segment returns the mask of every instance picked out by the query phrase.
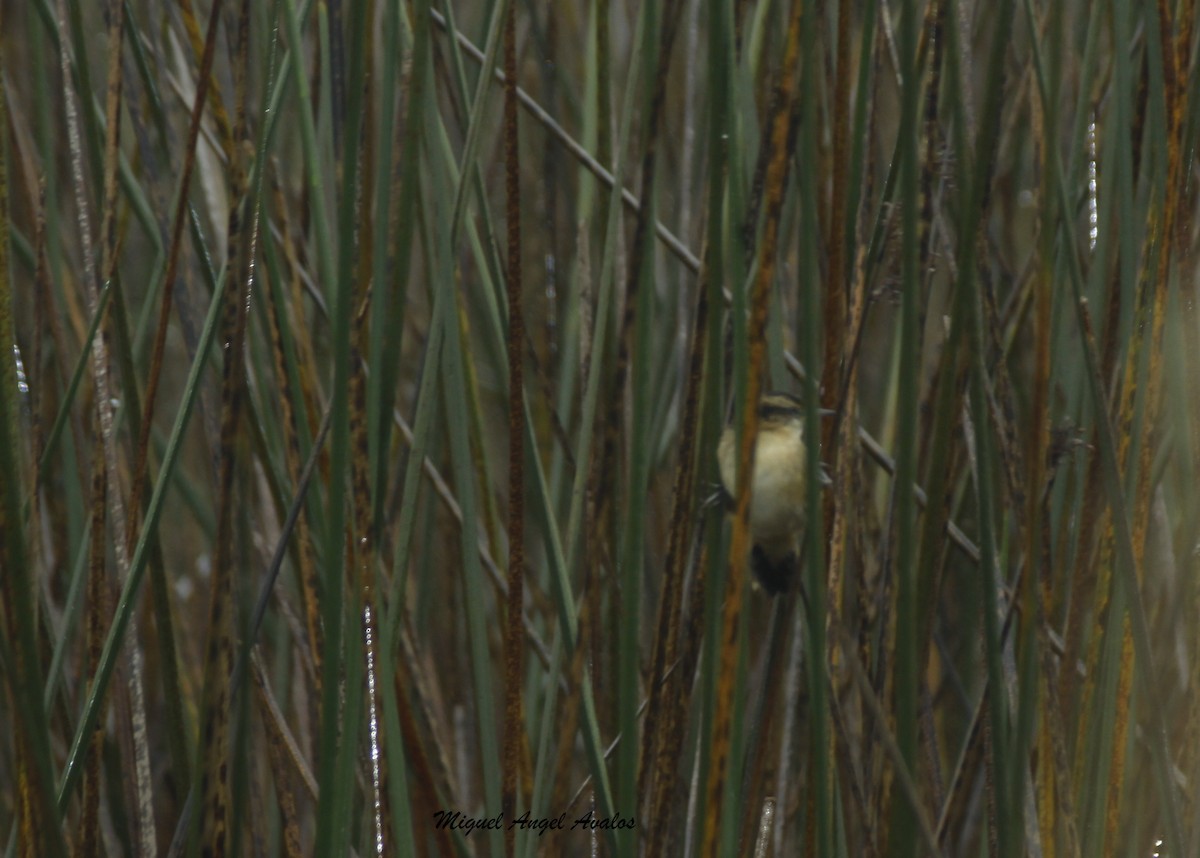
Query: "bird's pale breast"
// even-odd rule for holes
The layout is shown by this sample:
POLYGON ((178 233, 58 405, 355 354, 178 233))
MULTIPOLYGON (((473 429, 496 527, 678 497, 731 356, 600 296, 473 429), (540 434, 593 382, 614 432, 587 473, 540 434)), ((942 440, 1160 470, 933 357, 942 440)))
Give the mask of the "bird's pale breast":
POLYGON ((756 450, 754 492, 751 508, 751 529, 757 541, 768 543, 794 539, 804 522, 804 470, 805 456, 800 433, 796 431, 760 433, 756 450))
MULTIPOLYGON (((760 432, 757 439, 750 521, 753 539, 768 549, 778 546, 787 551, 804 523, 804 469, 805 457, 801 434, 798 430, 760 432)), ((733 432, 727 430, 720 443, 721 478, 731 495, 736 493, 736 450, 731 449, 735 442, 733 432)))

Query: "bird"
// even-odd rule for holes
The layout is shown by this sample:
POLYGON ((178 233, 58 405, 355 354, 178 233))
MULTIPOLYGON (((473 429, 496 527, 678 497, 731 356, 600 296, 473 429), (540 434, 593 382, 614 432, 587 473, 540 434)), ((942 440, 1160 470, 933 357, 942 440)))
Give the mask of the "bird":
MULTIPOLYGON (((771 596, 788 591, 797 571, 801 537, 805 524, 805 503, 807 455, 804 433, 804 411, 802 402, 795 396, 782 392, 769 392, 761 398, 758 405, 759 422, 755 453, 749 524, 752 542, 751 567, 758 585, 771 596)), ((737 490, 737 462, 739 455, 737 436, 733 424, 724 429, 718 445, 717 459, 726 504, 730 509, 737 490)), ((821 485, 829 485, 831 481, 822 464, 818 477, 821 485)))

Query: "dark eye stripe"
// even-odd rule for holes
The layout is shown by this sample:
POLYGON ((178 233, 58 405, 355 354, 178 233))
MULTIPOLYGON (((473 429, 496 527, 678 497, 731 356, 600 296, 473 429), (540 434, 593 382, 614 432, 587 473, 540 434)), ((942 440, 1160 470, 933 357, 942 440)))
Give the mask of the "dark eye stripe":
POLYGON ((759 416, 760 420, 784 419, 800 419, 802 416, 802 411, 797 405, 785 404, 776 400, 761 404, 759 410, 759 416))
POLYGON ((789 409, 793 409, 802 414, 804 404, 800 398, 790 393, 779 391, 770 391, 763 396, 760 401, 760 407, 766 408, 789 409))

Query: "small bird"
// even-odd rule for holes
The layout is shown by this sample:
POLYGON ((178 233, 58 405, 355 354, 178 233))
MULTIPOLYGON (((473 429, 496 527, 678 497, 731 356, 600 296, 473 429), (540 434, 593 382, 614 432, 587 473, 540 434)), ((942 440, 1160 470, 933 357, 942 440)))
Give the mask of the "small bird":
MULTIPOLYGON (((757 581, 768 594, 775 595, 788 590, 797 570, 801 534, 805 525, 805 501, 807 457, 804 435, 804 412, 801 400, 787 393, 771 392, 761 398, 758 407, 759 422, 756 443, 749 526, 752 542, 751 567, 757 581)), ((720 438, 717 455, 721 479, 729 503, 736 496, 737 462, 739 453, 735 428, 728 425, 720 438)), ((818 477, 823 486, 832 482, 822 467, 818 477)))

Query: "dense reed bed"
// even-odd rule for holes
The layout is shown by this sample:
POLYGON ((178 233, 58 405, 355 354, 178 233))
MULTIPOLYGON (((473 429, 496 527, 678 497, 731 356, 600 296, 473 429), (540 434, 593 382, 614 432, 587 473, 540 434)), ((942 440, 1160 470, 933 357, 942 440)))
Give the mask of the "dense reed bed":
POLYGON ((1200 112, 1194 0, 645 0, 410 0, 33 0, 0 3, 0 842, 7 855, 436 855, 1193 856, 1200 842, 1200 320, 1197 305, 1195 140, 1200 112), (747 458, 760 429, 755 401, 771 389, 799 396, 807 428, 806 534, 796 582, 774 599, 751 585, 747 487, 715 505, 717 437, 731 423, 747 458))

